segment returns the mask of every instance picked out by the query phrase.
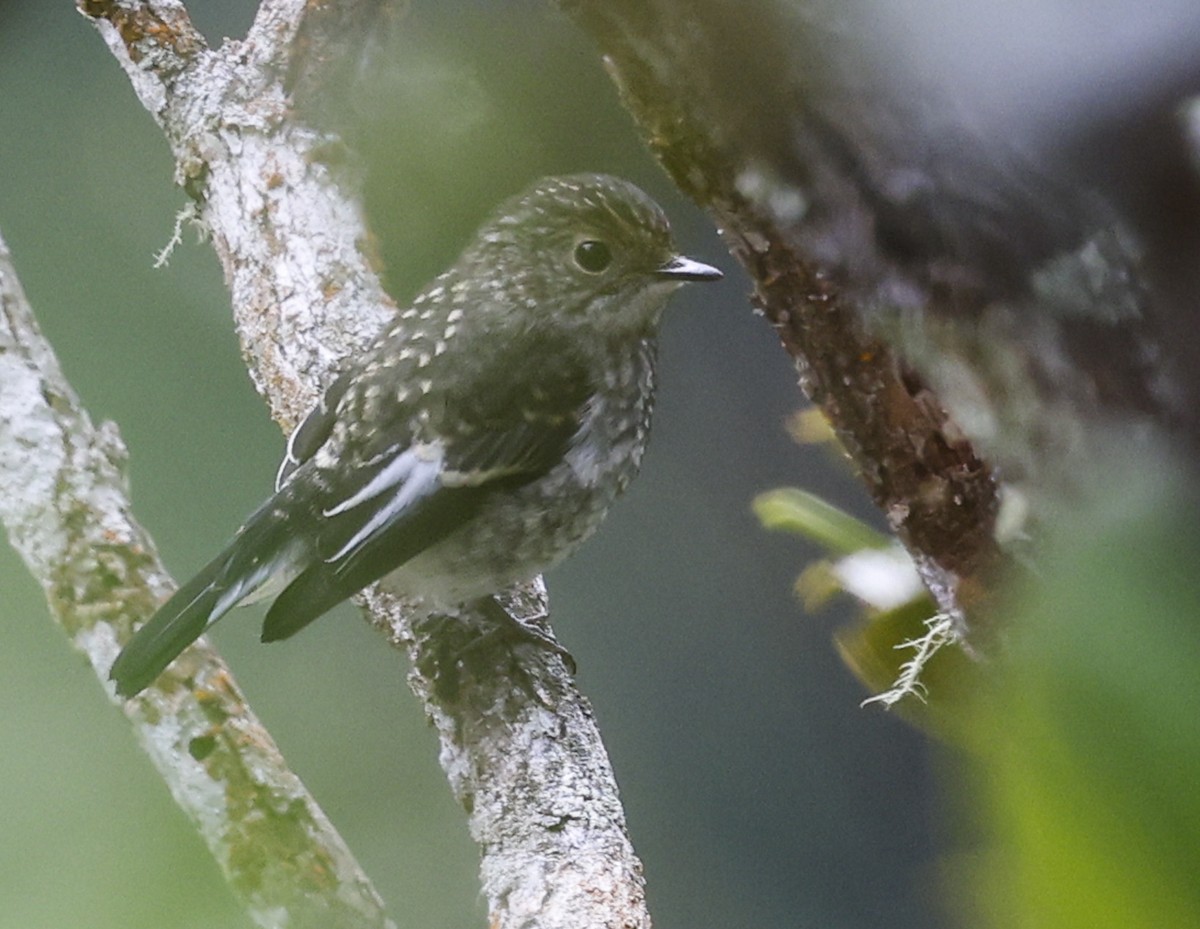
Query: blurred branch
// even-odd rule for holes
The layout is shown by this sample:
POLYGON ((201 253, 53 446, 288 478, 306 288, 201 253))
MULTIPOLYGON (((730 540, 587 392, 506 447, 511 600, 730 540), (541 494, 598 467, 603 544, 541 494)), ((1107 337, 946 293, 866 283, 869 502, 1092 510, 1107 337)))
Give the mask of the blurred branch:
POLYGON ((1181 110, 1181 117, 1184 125, 1185 135, 1191 156, 1193 169, 1200 176, 1200 96, 1195 96, 1186 101, 1181 110))
MULTIPOLYGON (((311 88, 314 68, 329 60, 330 22, 349 22, 359 31, 390 9, 388 3, 328 4, 265 1, 246 39, 213 50, 203 46, 178 2, 78 0, 119 60, 143 104, 157 119, 175 156, 177 180, 192 198, 224 269, 232 293, 235 321, 251 376, 285 430, 306 413, 339 360, 363 349, 396 310, 363 249, 371 238, 363 219, 357 185, 337 138, 299 122, 290 81, 311 88)), ((518 664, 492 616, 467 612, 423 621, 381 589, 364 596, 372 620, 412 656, 411 684, 439 732, 443 765, 482 851, 481 870, 493 927, 648 926, 640 864, 632 850, 607 757, 589 708, 558 656, 523 645, 518 664)), ((545 598, 540 582, 511 595, 505 607, 520 622, 545 622, 545 598)))
POLYGON ((54 618, 89 661, 113 703, 122 710, 180 806, 195 824, 227 879, 260 926, 281 926, 281 912, 291 914, 290 926, 388 927, 379 897, 324 814, 285 763, 269 735, 247 706, 217 654, 201 641, 175 662, 154 687, 133 701, 118 700, 107 680, 108 669, 136 621, 147 619, 173 586, 147 534, 132 516, 125 478, 126 451, 113 423, 93 425, 44 340, 18 282, 6 245, 0 238, 0 515, 10 540, 44 590, 54 618))
POLYGON ((992 593, 1008 559, 997 541, 1001 478, 1027 495, 1033 520, 1095 487, 1092 465, 1112 447, 1148 435, 1185 409, 1169 369, 1166 341, 1157 330, 1136 245, 1098 196, 1017 152, 999 132, 988 137, 956 106, 952 90, 915 75, 898 49, 897 26, 878 5, 825 0, 756 0, 741 5, 701 0, 558 0, 560 5, 597 43, 625 104, 668 173, 713 219, 755 285, 753 297, 796 362, 802 388, 828 419, 875 501, 908 549, 957 642, 989 645, 992 593))
POLYGON ((784 45, 791 32, 772 20, 772 3, 722 12, 718 3, 693 5, 669 0, 601 2, 562 0, 561 4, 599 45, 625 104, 640 125, 653 150, 677 184, 713 216, 731 250, 755 283, 754 302, 766 315, 797 364, 804 392, 822 408, 878 505, 909 548, 942 609, 966 629, 959 589, 965 580, 989 573, 999 558, 991 533, 997 506, 993 470, 950 419, 942 403, 916 371, 866 325, 861 309, 796 232, 812 206, 808 192, 789 177, 803 155, 792 150, 785 126, 800 105, 779 56, 802 54, 784 45), (753 54, 765 58, 757 67, 750 65, 753 54))

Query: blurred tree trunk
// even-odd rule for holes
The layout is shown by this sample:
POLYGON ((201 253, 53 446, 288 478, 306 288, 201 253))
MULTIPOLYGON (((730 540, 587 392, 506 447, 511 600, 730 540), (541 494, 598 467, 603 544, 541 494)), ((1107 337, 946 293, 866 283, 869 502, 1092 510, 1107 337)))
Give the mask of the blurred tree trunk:
POLYGON ((967 115, 946 86, 917 75, 903 54, 896 24, 876 3, 762 0, 735 5, 709 0, 561 0, 560 6, 596 41, 625 102, 659 160, 679 186, 710 213, 755 285, 753 298, 796 361, 802 388, 828 419, 874 499, 908 548, 939 608, 967 642, 987 647, 991 596, 1009 560, 1000 537, 1023 536, 1065 502, 1085 500, 1094 475, 1090 465, 1116 446, 1153 448, 1163 432, 1185 424, 1195 409, 1161 326, 1174 311, 1151 286, 1142 243, 1104 200, 1078 181, 1064 157, 1036 157, 967 115))

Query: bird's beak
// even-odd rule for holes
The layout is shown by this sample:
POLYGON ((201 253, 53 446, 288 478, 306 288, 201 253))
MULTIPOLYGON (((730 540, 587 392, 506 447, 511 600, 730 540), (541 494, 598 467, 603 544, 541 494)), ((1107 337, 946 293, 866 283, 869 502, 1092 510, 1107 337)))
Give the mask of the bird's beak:
POLYGON ((654 272, 656 277, 682 282, 693 281, 713 281, 720 280, 724 274, 716 268, 683 256, 678 256, 673 258, 654 272))

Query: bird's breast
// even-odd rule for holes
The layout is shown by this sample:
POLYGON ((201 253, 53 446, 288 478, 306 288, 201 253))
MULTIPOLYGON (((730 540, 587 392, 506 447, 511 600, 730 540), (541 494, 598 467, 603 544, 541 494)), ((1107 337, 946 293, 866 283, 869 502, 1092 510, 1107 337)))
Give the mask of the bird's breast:
POLYGON ((602 491, 609 490, 614 495, 622 491, 639 470, 649 431, 654 399, 655 375, 655 354, 653 342, 646 340, 636 345, 636 350, 623 352, 606 365, 602 377, 597 379, 597 388, 589 400, 578 432, 566 457, 566 462, 580 485, 602 491))

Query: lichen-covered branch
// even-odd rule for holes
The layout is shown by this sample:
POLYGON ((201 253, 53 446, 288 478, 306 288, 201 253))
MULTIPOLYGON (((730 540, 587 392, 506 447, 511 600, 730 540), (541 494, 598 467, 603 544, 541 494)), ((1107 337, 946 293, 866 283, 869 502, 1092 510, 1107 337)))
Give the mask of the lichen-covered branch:
POLYGON ((121 708, 182 809, 192 819, 233 888, 259 926, 333 926, 378 929, 389 926, 380 899, 323 812, 283 760, 267 732, 250 711, 218 656, 202 641, 185 653, 153 688, 131 702, 118 700, 107 680, 108 669, 134 624, 149 617, 172 586, 149 537, 132 516, 126 485, 124 447, 112 423, 94 425, 66 381, 27 304, 5 244, 0 239, 0 516, 11 542, 45 592, 52 615, 92 665, 112 701, 121 708))
MULTIPOLYGON (((294 97, 321 83, 320 68, 330 57, 330 15, 359 29, 390 9, 378 0, 335 5, 267 0, 245 40, 210 50, 196 36, 181 4, 167 0, 80 0, 80 8, 99 28, 145 107, 156 117, 176 158, 177 179, 188 194, 221 262, 232 294, 235 320, 251 376, 285 430, 305 414, 340 359, 361 350, 396 310, 370 262, 356 182, 337 138, 300 121, 309 103, 294 97)), ((420 618, 382 590, 364 597, 373 621, 414 659, 410 680, 442 738, 441 759, 483 854, 482 871, 492 927, 648 927, 640 865, 628 839, 611 769, 589 709, 558 655, 526 645, 515 645, 488 611, 420 618)), ((511 595, 510 615, 544 623, 545 601, 538 584, 511 595)))

